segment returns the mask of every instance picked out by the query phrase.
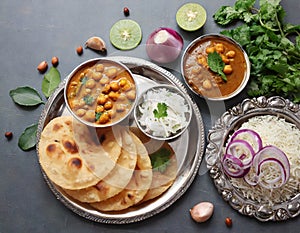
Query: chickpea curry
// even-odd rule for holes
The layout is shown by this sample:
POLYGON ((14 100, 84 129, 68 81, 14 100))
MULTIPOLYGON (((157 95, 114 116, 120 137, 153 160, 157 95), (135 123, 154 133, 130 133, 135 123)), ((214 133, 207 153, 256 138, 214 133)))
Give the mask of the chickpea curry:
POLYGON ((134 101, 136 98, 136 88, 135 83, 129 71, 116 63, 108 61, 101 61, 91 66, 88 65, 77 71, 69 81, 66 92, 68 103, 71 109, 77 116, 85 121, 98 125, 102 125, 104 126, 119 121, 126 116, 128 112, 132 109, 134 101))
POLYGON ((246 73, 246 61, 243 52, 239 47, 227 40, 220 38, 208 37, 198 42, 188 50, 183 62, 183 70, 186 81, 195 92, 203 96, 210 98, 218 98, 227 96, 234 92, 242 83, 246 73), (211 70, 208 64, 208 54, 213 53, 218 52, 224 63, 223 73, 226 75, 226 79, 223 78, 218 74, 211 70))

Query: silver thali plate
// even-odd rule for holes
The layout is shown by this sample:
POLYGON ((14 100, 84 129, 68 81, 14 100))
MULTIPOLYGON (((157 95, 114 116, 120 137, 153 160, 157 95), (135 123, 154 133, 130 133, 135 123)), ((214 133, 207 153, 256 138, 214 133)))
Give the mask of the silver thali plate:
MULTIPOLYGON (((59 200, 68 208, 80 216, 93 221, 98 222, 112 224, 123 224, 141 221, 159 213, 173 204, 176 200, 182 196, 191 184, 197 174, 204 152, 205 139, 204 132, 204 127, 199 109, 196 104, 188 94, 182 83, 172 74, 168 71, 152 63, 142 59, 129 57, 108 57, 108 59, 118 61, 128 66, 138 81, 138 95, 142 93, 144 89, 148 88, 155 85, 164 84, 169 84, 174 85, 186 93, 192 104, 193 114, 190 125, 183 135, 169 142, 176 154, 178 162, 178 174, 174 183, 163 195, 146 205, 142 205, 124 212, 107 213, 98 211, 87 205, 71 198, 58 186, 52 182, 41 168, 45 180, 49 187, 56 197, 59 200)), ((37 146, 43 129, 47 125, 50 120, 58 116, 65 115, 70 115, 66 107, 63 94, 64 92, 65 79, 60 85, 52 96, 48 100, 40 117, 37 136, 37 146)))
POLYGON ((300 130, 300 106, 288 100, 281 97, 275 96, 267 98, 262 96, 257 98, 250 99, 246 99, 241 103, 225 112, 218 120, 212 129, 208 133, 208 139, 205 154, 205 159, 207 163, 211 177, 218 191, 226 202, 232 207, 240 213, 247 216, 255 218, 262 222, 271 221, 281 221, 296 217, 300 214, 300 191, 287 201, 270 205, 269 203, 262 203, 250 199, 243 196, 242 192, 233 186, 229 179, 225 174, 220 161, 222 153, 222 149, 227 141, 230 134, 231 134, 250 118, 259 115, 274 115, 284 119, 288 122, 294 123, 300 130))

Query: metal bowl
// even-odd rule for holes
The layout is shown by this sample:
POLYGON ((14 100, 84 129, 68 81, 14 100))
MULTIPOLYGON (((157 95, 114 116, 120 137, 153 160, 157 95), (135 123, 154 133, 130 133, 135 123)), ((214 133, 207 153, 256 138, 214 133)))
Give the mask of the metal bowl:
MULTIPOLYGON (((95 59, 91 59, 84 62, 79 65, 67 76, 65 84, 64 93, 64 97, 66 105, 66 106, 69 111, 77 120, 86 125, 93 127, 107 127, 115 125, 122 122, 129 118, 129 116, 132 112, 134 108, 135 104, 137 100, 137 87, 135 78, 130 69, 126 66, 120 62, 106 58, 97 58, 95 59), (118 119, 111 118, 111 120, 109 123, 101 124, 94 122, 86 120, 76 114, 71 108, 69 104, 67 90, 68 92, 68 87, 74 76, 80 74, 84 69, 89 68, 97 64, 105 64, 108 63, 120 68, 121 72, 125 71, 128 72, 129 76, 133 81, 135 90, 135 98, 130 105, 130 107, 127 111, 121 118, 116 118, 118 119)), ((110 101, 113 102, 111 103, 116 104, 118 102, 118 98, 110 101)), ((120 114, 117 111, 116 114, 120 114)), ((98 81, 95 82, 99 82, 99 79, 98 81)))
MULTIPOLYGON (((187 94, 183 93, 180 89, 172 85, 162 84, 150 88, 144 91, 139 98, 135 107, 134 112, 134 117, 137 125, 142 132, 148 136, 154 139, 159 140, 170 140, 182 135, 189 125, 191 120, 192 114, 192 109, 190 101, 186 96, 187 94), (141 110, 142 106, 149 101, 152 101, 158 104, 161 103, 161 104, 165 103, 161 96, 158 96, 157 99, 147 98, 147 94, 151 92, 158 93, 163 93, 163 91, 167 91, 167 98, 174 98, 175 95, 180 97, 184 102, 184 104, 187 108, 185 112, 183 112, 182 118, 184 118, 186 124, 181 127, 175 132, 171 132, 167 135, 163 135, 154 130, 149 129, 149 122, 145 124, 141 124, 141 119, 143 114, 141 110)), ((159 121, 158 118, 154 117, 154 113, 149 111, 149 117, 159 121)), ((159 129, 166 129, 162 125, 159 129)), ((159 109, 155 106, 155 110, 159 109)))
MULTIPOLYGON (((228 37, 220 34, 207 34, 197 38, 190 43, 185 50, 182 57, 181 62, 181 71, 184 80, 187 85, 192 92, 199 96, 210 100, 217 101, 226 100, 232 98, 240 93, 245 87, 249 79, 250 75, 250 62, 248 56, 240 44, 228 37), (235 88, 232 92, 223 95, 218 87, 221 85, 231 84, 235 83, 235 80, 228 81, 219 85, 215 78, 210 78, 212 85, 215 86, 214 91, 215 93, 212 95, 204 91, 206 91, 202 82, 198 84, 194 84, 194 81, 199 82, 198 74, 195 74, 195 76, 191 77, 193 75, 189 75, 185 72, 187 59, 195 64, 193 66, 189 64, 189 69, 193 68, 198 69, 203 69, 204 71, 203 75, 206 74, 210 74, 215 76, 219 76, 213 72, 209 69, 208 65, 201 65, 191 57, 197 48, 199 51, 200 46, 209 46, 212 40, 216 40, 227 43, 231 45, 241 54, 244 60, 242 65, 246 67, 241 81, 235 88)), ((238 62, 233 59, 227 59, 230 65, 238 62)), ((207 54, 204 50, 202 54, 203 54, 207 64, 207 54)), ((239 63, 234 65, 240 65, 239 63)), ((222 52, 217 52, 220 54, 222 52)))
POLYGON ((228 202, 232 207, 240 213, 247 216, 256 218, 260 221, 281 221, 298 216, 300 213, 300 192, 293 194, 292 197, 285 200, 273 202, 271 205, 270 202, 254 200, 249 197, 244 196, 241 190, 233 185, 230 178, 225 173, 223 167, 221 164, 221 158, 223 154, 223 150, 230 135, 249 119, 256 116, 271 115, 285 119, 285 121, 291 123, 300 129, 300 106, 282 97, 275 96, 269 98, 261 97, 250 99, 246 99, 241 103, 225 112, 208 133, 208 143, 206 148, 205 157, 209 170, 210 176, 211 176, 218 191, 222 196, 224 200, 228 202))

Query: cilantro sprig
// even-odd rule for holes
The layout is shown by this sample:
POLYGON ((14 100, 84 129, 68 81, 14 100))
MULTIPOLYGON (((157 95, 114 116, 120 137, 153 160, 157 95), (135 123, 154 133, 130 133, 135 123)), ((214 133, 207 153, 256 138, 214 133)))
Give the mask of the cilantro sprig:
POLYGON ((220 55, 220 54, 215 51, 213 52, 208 54, 208 64, 211 70, 216 73, 220 75, 225 82, 227 81, 227 78, 223 71, 225 64, 222 59, 220 55))
POLYGON ((157 105, 157 109, 154 109, 153 112, 154 116, 159 119, 160 118, 167 117, 168 115, 167 111, 168 107, 167 104, 163 103, 158 103, 157 105))
POLYGON ((286 98, 289 98, 296 103, 300 103, 300 25, 295 25, 284 22, 285 11, 280 4, 281 0, 259 0, 259 8, 254 8, 256 0, 237 0, 233 6, 223 6, 214 14, 213 18, 219 25, 226 26, 241 20, 242 25, 230 30, 223 30, 221 33, 234 39, 242 45, 249 57, 251 64, 251 76, 250 83, 248 87, 248 94, 253 97, 262 95, 267 96, 276 95, 280 95, 286 98))

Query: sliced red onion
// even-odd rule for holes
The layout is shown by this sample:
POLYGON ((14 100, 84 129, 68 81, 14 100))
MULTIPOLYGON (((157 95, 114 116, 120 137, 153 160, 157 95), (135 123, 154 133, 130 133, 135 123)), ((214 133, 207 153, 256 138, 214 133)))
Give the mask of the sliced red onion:
POLYGON ((249 129, 239 129, 232 135, 231 140, 232 141, 238 139, 242 139, 238 136, 248 135, 248 136, 253 139, 251 141, 253 145, 252 146, 255 152, 257 152, 263 147, 262 144, 262 140, 258 133, 253 130, 249 129))
POLYGON ((243 164, 244 167, 248 167, 251 166, 253 158, 255 154, 255 153, 252 147, 248 142, 244 140, 237 139, 232 141, 227 145, 225 153, 228 154, 232 155, 239 159, 240 159, 243 164))
POLYGON ((258 184, 263 187, 269 189, 282 187, 288 180, 290 175, 290 166, 289 161, 285 153, 278 148, 270 145, 271 146, 266 146, 261 149, 254 157, 253 162, 253 168, 244 178, 247 183, 251 185, 255 185, 258 184), (279 168, 279 175, 274 178, 272 178, 272 174, 269 174, 271 177, 266 177, 264 173, 267 165, 272 165, 279 168))
POLYGON ((225 173, 230 176, 234 178, 239 178, 243 177, 248 173, 250 168, 249 167, 245 168, 241 160, 232 155, 228 154, 225 154, 222 160, 222 163, 225 173))
POLYGON ((148 39, 146 43, 146 51, 150 59, 159 63, 168 63, 174 61, 180 54, 183 47, 183 40, 180 34, 171 28, 161 27, 152 32, 148 39))

